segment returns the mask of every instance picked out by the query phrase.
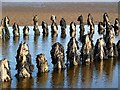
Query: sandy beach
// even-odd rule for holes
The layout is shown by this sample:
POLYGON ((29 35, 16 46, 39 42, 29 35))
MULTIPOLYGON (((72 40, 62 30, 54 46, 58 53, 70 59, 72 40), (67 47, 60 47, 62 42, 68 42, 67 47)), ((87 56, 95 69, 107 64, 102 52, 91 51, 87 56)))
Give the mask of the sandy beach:
POLYGON ((2 18, 4 18, 4 16, 9 16, 10 20, 11 20, 10 23, 12 26, 14 22, 16 22, 20 25, 33 25, 33 23, 32 19, 34 15, 38 15, 39 21, 38 21, 40 26, 41 23, 43 19, 44 20, 49 24, 51 23, 50 18, 51 15, 56 15, 57 17, 57 23, 59 24, 60 19, 63 17, 64 17, 68 25, 72 21, 76 22, 78 25, 77 17, 82 14, 84 17, 84 22, 86 23, 88 13, 91 13, 94 18, 95 23, 97 23, 102 20, 103 13, 106 12, 109 14, 110 20, 113 24, 114 23, 114 19, 118 17, 118 3, 100 3, 95 3, 97 2, 91 3, 82 3, 78 2, 74 3, 58 3, 60 2, 54 3, 40 3, 42 2, 33 3, 27 2, 29 3, 19 3, 13 2, 15 3, 9 2, 5 2, 3 3, 2 4, 2 18))
MULTIPOLYGON (((27 3, 23 2, 19 3, 15 2, 14 3, 10 2, 5 2, 7 3, 2 3, 2 13, 0 11, 0 15, 1 17, 1 13, 3 19, 7 15, 10 19, 10 26, 12 26, 15 21, 20 27, 20 36, 18 37, 14 37, 13 34, 13 28, 9 26, 10 38, 8 39, 4 38, 0 40, 0 59, 4 58, 8 59, 10 67, 11 77, 13 79, 9 82, 4 82, 6 83, 0 81, 0 90, 3 89, 12 89, 16 88, 21 89, 36 88, 34 89, 45 88, 56 88, 60 89, 62 88, 85 89, 103 89, 114 89, 118 90, 119 85, 120 87, 119 78, 120 76, 118 71, 120 66, 119 61, 119 57, 115 57, 101 60, 97 59, 92 62, 86 64, 82 62, 84 60, 81 55, 81 51, 83 43, 80 40, 79 25, 76 25, 76 34, 75 38, 78 43, 72 45, 78 47, 79 45, 79 49, 75 47, 75 52, 76 50, 78 54, 75 53, 76 58, 75 58, 79 63, 80 64, 73 67, 70 67, 69 62, 69 58, 67 58, 67 54, 66 52, 68 48, 68 44, 71 38, 70 35, 70 30, 69 25, 71 21, 73 21, 77 24, 80 24, 77 20, 78 16, 82 14, 84 18, 84 22, 86 23, 88 14, 89 12, 93 16, 95 24, 98 24, 98 22, 102 21, 103 17, 103 15, 106 11, 108 13, 111 24, 113 24, 115 20, 115 18, 118 18, 118 3, 104 3, 106 2, 100 3, 102 2, 96 3, 97 2, 91 3, 77 3, 79 2, 73 3, 43 3, 39 2, 33 3, 27 3), (51 20, 50 19, 51 15, 56 15, 57 17, 57 23, 58 25, 60 21, 63 16, 68 24, 65 33, 66 31, 66 35, 63 39, 61 32, 61 27, 58 26, 58 35, 56 34, 52 34, 51 31, 51 27, 48 27, 49 34, 47 35, 43 35, 43 31, 42 27, 39 27, 40 35, 40 36, 35 35, 35 33, 33 29, 33 17, 34 15, 38 15, 39 20, 38 22, 40 26, 42 24, 41 23, 44 19, 49 25, 51 24, 51 20), (52 46, 55 42, 59 42, 64 48, 64 54, 59 52, 59 50, 57 51, 61 54, 57 56, 59 56, 64 55, 65 59, 64 60, 63 59, 65 68, 64 70, 60 69, 55 69, 52 63, 51 52, 52 46), (39 69, 38 71, 36 59, 37 55, 41 53, 45 55, 45 59, 47 60, 48 64, 48 68, 49 72, 41 73, 39 69), (18 58, 16 57, 18 52, 19 52, 19 46, 21 42, 26 42, 28 46, 29 55, 23 55, 25 50, 27 49, 23 46, 24 50, 22 54, 20 49, 20 55, 18 58), (30 26, 29 27, 29 36, 24 36, 23 33, 23 27, 26 25, 30 26), (32 69, 30 65, 32 62, 32 67, 34 64, 34 70, 30 73, 31 75, 30 79, 25 76, 30 76, 25 74, 25 72, 30 71, 32 69), (22 74, 24 74, 25 78, 18 78, 15 76, 22 76, 22 74), (23 70, 23 72, 18 75, 19 71, 17 70, 23 70), (22 66, 18 61, 22 62, 22 66), (30 62, 27 66, 26 62, 30 62), (68 65, 66 65, 67 63, 68 61, 68 65), (19 69, 16 67, 20 67, 19 69)), ((94 46, 97 41, 97 39, 102 37, 104 35, 99 35, 98 31, 98 27, 99 26, 95 25, 94 32, 95 30, 94 35, 92 39, 94 46)), ((1 70, 2 73, 0 79, 1 81, 1 77, 7 74, 10 74, 8 70, 5 74, 5 72, 2 72, 6 70, 6 66, 1 64, 2 69, 1 70)), ((120 34, 119 32, 119 36, 114 36, 114 40, 115 44, 120 40, 120 34)), ((90 31, 88 26, 86 24, 85 26, 85 30, 84 34, 86 35, 90 31)), ((103 45, 106 45, 102 48, 107 48, 102 50, 103 54, 104 56, 104 54, 108 48, 106 44, 103 45)), ((90 60, 91 58, 91 54, 95 55, 93 54, 95 53, 90 53, 90 60)), ((44 67, 43 63, 41 66, 44 67)), ((89 44, 87 41, 87 45, 89 44)), ((73 56, 73 52, 71 55, 73 56)))

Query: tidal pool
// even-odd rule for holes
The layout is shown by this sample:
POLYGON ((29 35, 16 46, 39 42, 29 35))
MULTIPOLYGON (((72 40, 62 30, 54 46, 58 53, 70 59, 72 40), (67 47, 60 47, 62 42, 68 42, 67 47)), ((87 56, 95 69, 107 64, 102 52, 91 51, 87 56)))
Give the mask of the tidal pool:
MULTIPOLYGON (((118 88, 118 79, 119 79, 118 74, 118 68, 120 67, 119 60, 117 59, 104 60, 99 62, 94 62, 89 65, 82 65, 71 68, 67 68, 63 71, 54 72, 53 70, 53 66, 51 62, 51 58, 50 53, 51 47, 54 42, 60 42, 64 47, 65 51, 65 55, 66 55, 67 43, 68 43, 70 39, 69 30, 69 25, 67 25, 67 29, 66 30, 67 34, 65 38, 61 38, 61 28, 62 27, 58 26, 58 36, 56 37, 51 37, 51 29, 49 25, 49 34, 47 37, 43 37, 42 31, 42 27, 40 25, 39 28, 41 34, 37 37, 34 37, 33 26, 29 26, 30 30, 29 35, 29 37, 23 38, 23 26, 20 26, 20 38, 13 38, 13 36, 12 31, 13 31, 12 27, 9 27, 10 35, 10 39, 8 40, 0 40, 0 59, 5 58, 6 58, 9 60, 11 69, 12 81, 10 82, 0 83, 0 88, 118 88), (34 65, 34 70, 32 74, 33 77, 29 79, 28 78, 20 80, 17 80, 15 76, 15 75, 17 72, 15 69, 16 65, 16 61, 15 56, 16 56, 18 47, 21 41, 23 42, 25 41, 28 43, 30 51, 32 58, 32 62, 34 65), (47 73, 42 74, 38 74, 38 73, 36 65, 36 55, 42 53, 44 53, 45 54, 48 61, 50 71, 47 73)), ((93 42, 95 45, 97 38, 102 37, 98 34, 97 29, 97 25, 95 25, 95 33, 93 37, 93 42)), ((79 40, 79 25, 77 25, 77 31, 76 38, 79 42, 79 46, 81 49, 81 43, 79 40)), ((115 45, 119 39, 120 41, 120 33, 118 37, 115 36, 115 45)), ((86 34, 89 30, 89 28, 86 24, 85 26, 85 32, 86 34)))

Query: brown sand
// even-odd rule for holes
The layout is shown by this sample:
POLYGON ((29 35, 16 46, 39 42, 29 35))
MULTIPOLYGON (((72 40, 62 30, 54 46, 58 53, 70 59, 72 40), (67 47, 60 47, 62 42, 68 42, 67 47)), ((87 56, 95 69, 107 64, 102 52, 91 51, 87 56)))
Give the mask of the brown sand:
MULTIPOLYGON (((33 25, 33 23, 32 19, 34 15, 38 15, 39 19, 39 24, 41 24, 42 20, 44 20, 49 24, 51 23, 50 18, 51 15, 56 15, 57 17, 57 23, 59 24, 60 19, 63 17, 66 19, 67 24, 70 24, 71 21, 75 21, 78 25, 77 17, 82 14, 84 17, 84 22, 86 22, 87 17, 88 13, 91 13, 94 18, 94 20, 97 24, 100 21, 102 21, 102 16, 104 12, 107 12, 109 14, 110 20, 113 24, 115 18, 118 17, 118 3, 74 3, 70 2, 72 3, 43 3, 41 7, 40 7, 38 2, 36 6, 28 3, 27 5, 18 5, 15 3, 2 3, 2 19, 5 16, 9 16, 11 25, 13 25, 14 22, 16 22, 20 25, 33 25)), ((35 4, 37 3, 32 3, 35 4)))

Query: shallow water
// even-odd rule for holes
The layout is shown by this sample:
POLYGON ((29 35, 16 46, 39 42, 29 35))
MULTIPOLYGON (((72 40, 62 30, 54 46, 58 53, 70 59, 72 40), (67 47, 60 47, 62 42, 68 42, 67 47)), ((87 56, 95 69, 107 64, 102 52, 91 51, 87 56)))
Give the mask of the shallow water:
MULTIPOLYGON (((4 88, 54 88, 52 87, 59 88, 118 88, 118 68, 120 65, 119 63, 118 65, 118 59, 105 60, 100 62, 92 63, 89 65, 82 65, 71 68, 67 68, 63 71, 54 72, 53 69, 53 67, 51 63, 51 58, 50 53, 51 47, 54 42, 60 42, 64 47, 66 53, 67 43, 68 43, 70 38, 69 33, 69 26, 67 26, 66 32, 68 33, 67 34, 65 38, 61 38, 61 29, 59 25, 58 30, 58 36, 53 38, 51 36, 50 30, 51 32, 50 25, 49 28, 49 33, 48 37, 43 37, 42 32, 42 27, 40 26, 39 28, 41 33, 40 36, 36 37, 34 37, 33 28, 32 26, 29 26, 30 30, 30 33, 28 38, 23 38, 23 31, 22 33, 23 26, 20 26, 20 34, 21 32, 20 38, 17 38, 13 39, 12 28, 13 27, 9 27, 10 33, 10 39, 5 41, 4 40, 0 40, 0 59, 5 58, 7 58, 10 62, 11 72, 12 78, 12 82, 0 83, 0 89, 1 87, 4 88), (15 70, 16 62, 15 55, 16 57, 18 47, 21 41, 23 42, 25 41, 28 43, 30 51, 32 58, 32 62, 34 65, 34 70, 32 74, 33 77, 30 79, 27 78, 19 81, 16 79, 15 74, 18 72, 15 70), (41 74, 37 74, 38 72, 36 66, 36 55, 42 53, 44 53, 45 54, 48 61, 50 71, 47 73, 41 74)), ((93 40, 94 45, 97 39, 97 38, 101 37, 97 32, 97 25, 95 25, 95 33, 93 39, 93 40)), ((77 32, 76 39, 79 40, 79 31, 79 25, 77 25, 77 32)), ((115 37, 115 42, 116 44, 119 39, 120 41, 120 35, 117 37, 115 37)), ((90 30, 87 29, 90 28, 86 25, 85 27, 86 33, 90 30)), ((82 44, 81 45, 80 40, 79 43, 80 48, 82 44)))

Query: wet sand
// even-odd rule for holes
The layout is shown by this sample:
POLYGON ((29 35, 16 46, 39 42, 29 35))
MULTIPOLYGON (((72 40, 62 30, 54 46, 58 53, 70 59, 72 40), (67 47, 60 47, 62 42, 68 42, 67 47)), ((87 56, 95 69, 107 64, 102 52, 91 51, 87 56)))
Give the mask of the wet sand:
POLYGON ((113 24, 115 18, 118 17, 118 3, 100 3, 71 3, 66 2, 68 3, 43 3, 39 2, 35 3, 4 3, 6 2, 2 3, 2 19, 5 16, 9 16, 11 21, 10 22, 12 26, 14 22, 16 22, 20 25, 33 25, 33 21, 32 20, 33 16, 37 14, 39 18, 39 25, 41 24, 42 20, 44 20, 49 24, 51 23, 50 18, 51 15, 56 15, 57 17, 57 23, 59 24, 60 19, 63 17, 66 19, 67 24, 70 24, 71 21, 75 21, 78 25, 77 18, 78 16, 82 14, 84 17, 84 22, 86 22, 87 17, 88 13, 91 13, 94 18, 95 23, 99 23, 97 22, 102 21, 102 16, 104 12, 107 12, 109 14, 110 20, 113 24))
POLYGON ((2 3, 2 19, 5 16, 9 16, 11 21, 11 25, 13 25, 14 22, 16 22, 20 25, 33 25, 32 17, 35 15, 38 15, 39 20, 39 24, 41 24, 42 20, 44 20, 49 24, 51 23, 50 18, 51 15, 56 15, 57 17, 57 23, 59 24, 60 19, 63 17, 66 19, 68 25, 71 21, 75 21, 77 24, 77 17, 82 14, 84 17, 84 22, 86 22, 87 17, 88 13, 91 13, 94 18, 94 20, 96 23, 102 20, 102 16, 104 12, 107 12, 109 14, 110 20, 113 24, 115 18, 118 17, 118 3, 86 3, 68 3, 39 3, 41 2, 33 3, 29 3, 31 2, 25 3, 4 3, 6 2, 2 3))

